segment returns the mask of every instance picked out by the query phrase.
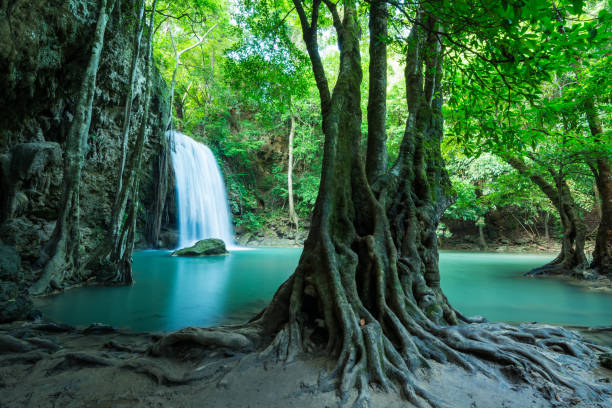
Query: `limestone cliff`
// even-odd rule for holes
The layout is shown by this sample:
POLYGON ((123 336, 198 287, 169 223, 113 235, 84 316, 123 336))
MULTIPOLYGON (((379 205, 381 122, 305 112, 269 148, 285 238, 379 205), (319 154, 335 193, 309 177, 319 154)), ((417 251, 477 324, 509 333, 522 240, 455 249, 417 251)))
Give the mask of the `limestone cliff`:
MULTIPOLYGON (((4 309, 8 302, 17 303, 16 292, 25 289, 37 278, 35 265, 42 245, 48 240, 54 227, 62 189, 63 149, 67 130, 72 120, 77 90, 87 62, 97 15, 97 2, 84 0, 9 0, 0 2, 0 92, 0 250, 8 255, 3 260, 0 278, 0 309, 4 309)), ((80 193, 80 231, 82 242, 81 253, 89 253, 100 241, 107 228, 116 191, 120 156, 120 132, 123 118, 122 113, 128 86, 135 20, 132 2, 118 2, 108 23, 94 100, 92 120, 88 139, 80 193)), ((159 188, 169 177, 166 143, 162 126, 168 107, 166 85, 155 70, 148 122, 148 138, 145 147, 140 181, 139 240, 142 246, 157 246, 162 244, 154 226, 161 223, 161 228, 173 223, 175 218, 167 213, 174 208, 172 188, 159 188), (167 179, 160 180, 160 174, 167 179)), ((144 111, 144 62, 139 62, 132 114, 132 123, 139 123, 144 111)), ((0 315, 0 321, 24 315, 25 306, 9 316, 0 315)), ((82 277, 68 285, 91 278, 96 271, 85 271, 82 277)))

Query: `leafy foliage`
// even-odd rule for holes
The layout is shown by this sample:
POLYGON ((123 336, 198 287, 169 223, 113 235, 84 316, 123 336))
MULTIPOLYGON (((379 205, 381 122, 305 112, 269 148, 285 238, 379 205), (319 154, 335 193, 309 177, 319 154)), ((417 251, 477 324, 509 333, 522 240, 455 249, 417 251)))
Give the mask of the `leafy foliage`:
MULTIPOLYGON (((444 153, 458 198, 444 219, 483 222, 492 212, 509 207, 515 208, 526 222, 535 222, 546 214, 554 214, 554 206, 529 180, 504 163, 510 157, 520 157, 535 172, 552 181, 551 172, 559 173, 570 185, 573 195, 586 214, 594 208, 593 181, 589 165, 596 156, 612 156, 611 129, 612 94, 611 7, 609 1, 560 0, 445 0, 431 4, 444 27, 438 34, 445 51, 444 83, 446 123, 444 153), (589 130, 585 107, 592 102, 606 130, 599 140, 594 140, 589 130)), ((322 139, 317 93, 295 10, 289 1, 159 0, 160 16, 155 38, 155 58, 167 82, 172 81, 177 51, 199 44, 181 55, 177 71, 174 105, 174 126, 211 146, 223 166, 236 223, 256 231, 287 201, 286 153, 290 119, 295 118, 294 157, 294 196, 298 215, 308 218, 317 195, 321 165, 322 139)), ((397 156, 406 121, 403 63, 407 22, 414 22, 417 3, 400 0, 390 1, 389 55, 387 107, 387 143, 391 165, 397 156)), ((320 43, 325 68, 337 64, 338 47, 331 31, 332 18, 327 11, 319 15, 320 43)), ((367 2, 360 2, 360 23, 363 32, 362 51, 367 49, 367 2)), ((363 51, 363 71, 368 70, 368 53, 363 51)), ((362 99, 364 118, 367 95, 363 90, 362 99)), ((367 90, 367 74, 362 87, 367 90)))

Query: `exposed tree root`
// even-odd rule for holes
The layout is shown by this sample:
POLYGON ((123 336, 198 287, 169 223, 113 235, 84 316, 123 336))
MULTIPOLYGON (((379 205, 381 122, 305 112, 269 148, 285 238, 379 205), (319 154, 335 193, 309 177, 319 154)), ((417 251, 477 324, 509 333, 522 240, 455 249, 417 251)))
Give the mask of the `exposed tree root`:
POLYGON ((157 356, 172 355, 174 346, 189 343, 197 344, 203 346, 218 347, 237 350, 251 351, 254 346, 250 339, 237 331, 234 331, 220 327, 215 329, 205 329, 193 327, 188 327, 163 337, 149 348, 150 353, 157 356))
POLYGON ((98 353, 82 352, 70 352, 63 355, 64 359, 78 365, 78 364, 85 365, 114 366, 116 364, 115 360, 106 356, 102 355, 98 353))
POLYGON ((25 353, 11 354, 4 356, 0 357, 0 366, 13 365, 17 364, 30 363, 35 363, 43 359, 49 355, 42 352, 35 350, 37 351, 30 351, 25 353))
POLYGON ((35 348, 27 342, 7 334, 0 334, 0 353, 8 353, 12 352, 25 353, 31 351, 35 348))
POLYGON ((145 358, 143 357, 130 360, 122 364, 121 367, 135 370, 135 371, 146 375, 154 379, 160 384, 178 385, 190 383, 196 381, 216 380, 229 371, 226 360, 218 361, 209 364, 192 370, 186 370, 178 368, 174 363, 167 361, 157 359, 145 358))
MULTIPOLYGON (((269 316, 278 316, 274 311, 277 303, 273 302, 258 318, 244 326, 205 329, 187 328, 164 337, 151 347, 152 354, 169 356, 176 352, 175 345, 185 343, 244 351, 261 350, 260 357, 266 360, 290 361, 303 351, 323 346, 327 339, 327 351, 337 356, 336 365, 319 380, 319 390, 337 389, 342 401, 346 402, 353 389, 359 390, 354 406, 358 407, 367 405, 370 384, 386 391, 398 391, 416 407, 444 407, 445 403, 418 384, 419 369, 428 368, 431 361, 455 364, 472 373, 478 373, 503 381, 536 387, 543 382, 554 386, 566 388, 584 400, 597 401, 601 393, 611 394, 612 390, 595 383, 587 383, 573 372, 572 365, 588 366, 597 360, 596 352, 603 351, 602 347, 587 342, 579 336, 567 330, 552 326, 522 325, 518 327, 499 323, 480 323, 453 325, 439 325, 428 318, 418 305, 413 294, 397 281, 377 283, 379 290, 386 289, 369 308, 365 307, 355 285, 343 279, 338 271, 329 274, 329 279, 305 279, 305 269, 298 269, 289 285, 291 289, 290 306, 274 338, 266 337, 264 327, 270 327, 269 316), (321 314, 325 319, 312 319, 321 314)), ((177 377, 164 371, 162 367, 153 366, 144 370, 160 380, 171 383, 183 383, 201 378, 197 372, 177 377)), ((302 265, 312 265, 307 259, 302 265)))
POLYGON ((113 340, 111 340, 103 345, 105 348, 122 352, 137 354, 143 354, 147 352, 147 349, 143 347, 143 348, 134 347, 127 345, 121 344, 113 340))
MULTIPOLYGON (((597 360, 597 353, 607 349, 588 342, 575 333, 558 327, 535 325, 514 326, 498 323, 486 323, 440 327, 433 325, 421 330, 415 330, 414 345, 414 355, 402 356, 397 346, 372 324, 361 326, 356 322, 354 329, 355 337, 343 346, 334 367, 320 376, 316 391, 323 392, 337 389, 342 402, 346 404, 353 390, 357 389, 357 396, 351 405, 355 407, 367 407, 371 385, 385 392, 393 391, 400 393, 407 401, 417 407, 451 407, 419 383, 424 372, 418 369, 429 367, 428 359, 458 364, 470 372, 477 372, 499 381, 512 384, 553 389, 565 388, 578 398, 585 401, 601 401, 601 395, 612 395, 612 389, 601 384, 586 381, 573 367, 584 370, 591 369, 597 360)), ((147 358, 133 359, 122 365, 152 377, 163 384, 181 384, 213 378, 220 371, 201 368, 189 371, 178 371, 175 365, 166 361, 147 358)), ((263 360, 286 361, 296 356, 289 329, 285 327, 259 355, 263 360)), ((210 347, 226 347, 226 341, 216 343, 210 339, 223 337, 229 329, 225 328, 219 337, 212 337, 208 332, 204 337, 190 336, 188 340, 200 346, 204 344, 210 347)), ((176 333, 169 335, 176 340, 176 333)), ((223 366, 224 373, 230 370, 223 366)))

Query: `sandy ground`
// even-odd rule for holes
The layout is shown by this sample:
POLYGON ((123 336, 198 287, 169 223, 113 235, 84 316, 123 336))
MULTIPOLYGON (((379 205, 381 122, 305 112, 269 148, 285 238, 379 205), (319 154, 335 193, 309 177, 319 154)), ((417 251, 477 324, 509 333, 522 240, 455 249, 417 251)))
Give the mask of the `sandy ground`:
MULTIPOLYGON (((356 396, 356 392, 343 404, 335 392, 316 389, 320 377, 329 363, 325 356, 303 356, 289 364, 259 361, 257 354, 234 354, 219 350, 186 349, 181 359, 151 358, 142 353, 160 334, 94 331, 103 334, 86 334, 81 330, 61 333, 30 323, 0 324, 0 340, 5 339, 0 351, 0 407, 229 407, 270 408, 350 407, 356 396), (186 384, 172 384, 168 380, 180 382, 185 373, 198 373, 198 379, 186 384), (143 373, 142 363, 155 369, 143 373), (7 343, 9 337, 19 342, 7 343)), ((501 408, 549 407, 612 408, 612 395, 600 401, 582 400, 567 389, 544 384, 531 388, 520 382, 500 381, 478 374, 469 374, 454 365, 434 363, 432 369, 419 372, 417 376, 421 385, 432 392, 450 408, 501 408)), ((559 360, 575 373, 612 391, 612 371, 601 368, 592 362, 578 362, 569 360, 559 360)), ((370 408, 412 407, 395 392, 386 393, 372 388, 370 408)))

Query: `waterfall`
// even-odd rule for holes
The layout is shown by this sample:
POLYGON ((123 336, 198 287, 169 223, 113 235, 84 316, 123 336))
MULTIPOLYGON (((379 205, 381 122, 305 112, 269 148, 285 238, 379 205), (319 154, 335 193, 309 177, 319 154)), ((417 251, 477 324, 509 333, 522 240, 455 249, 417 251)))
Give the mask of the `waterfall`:
POLYGON ((206 146, 179 132, 173 131, 171 139, 172 148, 171 153, 176 185, 179 226, 179 247, 183 248, 192 245, 199 240, 206 238, 218 238, 223 240, 229 248, 235 245, 234 240, 231 216, 224 182, 215 158, 211 150, 206 146))

